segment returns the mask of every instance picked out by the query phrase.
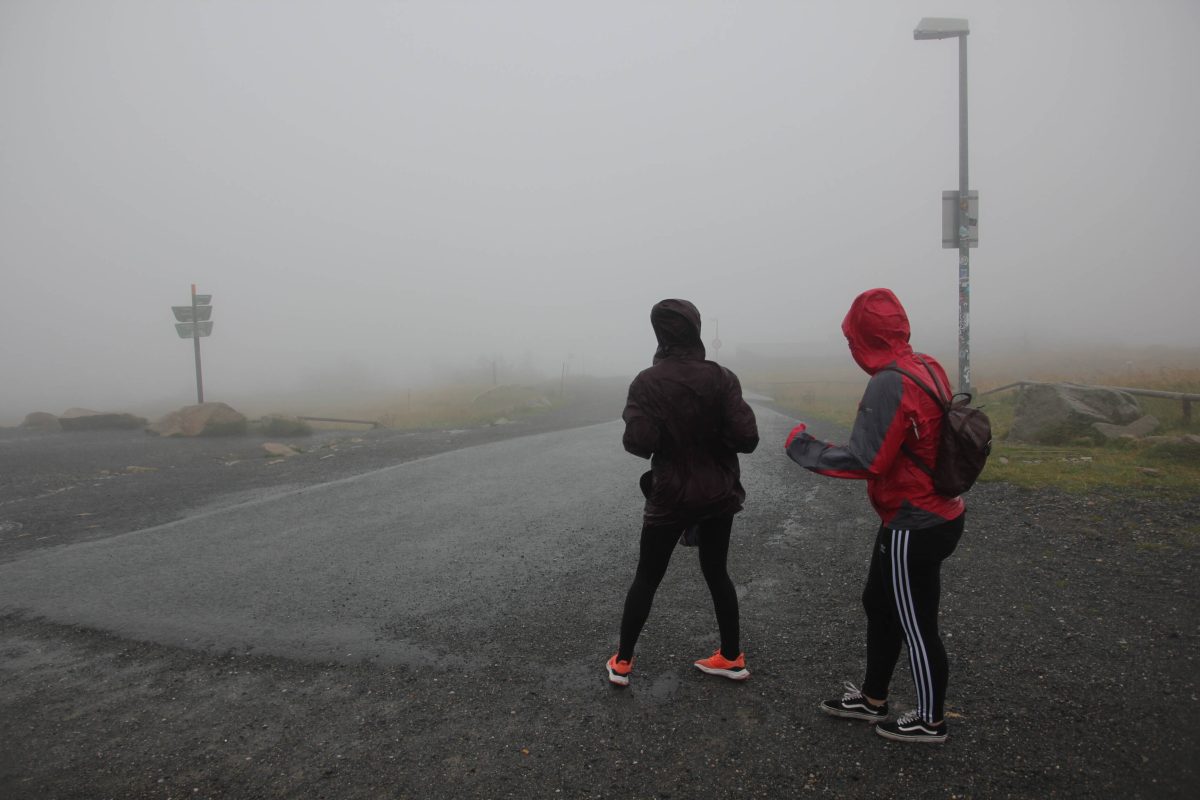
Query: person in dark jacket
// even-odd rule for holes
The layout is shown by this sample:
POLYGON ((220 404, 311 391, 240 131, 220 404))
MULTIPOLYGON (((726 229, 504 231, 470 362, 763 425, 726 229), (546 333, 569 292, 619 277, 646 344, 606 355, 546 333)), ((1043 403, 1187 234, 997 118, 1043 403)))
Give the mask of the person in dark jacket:
POLYGON ((949 381, 941 365, 930 356, 912 352, 908 317, 896 296, 888 289, 871 289, 857 296, 841 326, 854 359, 871 377, 861 401, 848 445, 838 446, 813 438, 802 424, 793 429, 784 445, 789 458, 819 475, 866 480, 868 498, 881 518, 862 599, 867 617, 867 666, 861 690, 847 682, 844 696, 822 702, 819 707, 828 714, 871 722, 879 734, 894 740, 939 742, 947 738, 943 712, 948 673, 946 654, 938 630, 941 564, 955 549, 964 529, 965 509, 962 497, 944 497, 934 490, 931 476, 922 468, 934 465, 943 411, 925 391, 892 367, 923 377, 950 397, 949 381), (903 640, 907 646, 917 697, 917 709, 889 722, 886 695, 903 640))
POLYGON ((629 453, 652 460, 649 480, 642 480, 646 496, 638 566, 624 605, 618 650, 605 665, 612 684, 628 686, 635 644, 648 616, 657 587, 664 575, 672 553, 683 532, 696 528, 701 569, 712 596, 722 643, 713 656, 694 662, 700 670, 740 681, 750 676, 741 650, 737 594, 725 567, 733 518, 745 500, 737 454, 753 452, 759 441, 755 415, 743 399, 739 381, 731 371, 705 358, 700 315, 693 303, 670 298, 653 306, 650 320, 658 342, 652 365, 633 380, 622 417, 625 423, 623 445, 629 453))

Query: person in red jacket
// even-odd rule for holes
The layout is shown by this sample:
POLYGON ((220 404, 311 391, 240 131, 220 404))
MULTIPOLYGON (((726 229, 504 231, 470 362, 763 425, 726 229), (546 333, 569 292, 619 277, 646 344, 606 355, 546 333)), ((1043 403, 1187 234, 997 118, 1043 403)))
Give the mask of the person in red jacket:
POLYGON ((934 490, 931 477, 922 467, 935 462, 943 410, 909 378, 888 367, 904 369, 951 394, 946 373, 933 357, 912 352, 908 317, 896 296, 889 289, 871 289, 856 297, 841 326, 854 360, 870 376, 847 444, 840 446, 821 441, 808 434, 803 423, 792 430, 785 443, 786 454, 797 464, 821 475, 865 480, 869 499, 881 519, 861 600, 867 615, 867 666, 861 690, 847 682, 844 696, 824 701, 818 706, 829 715, 872 722, 878 734, 894 740, 940 742, 948 735, 943 713, 948 673, 946 653, 938 631, 941 563, 954 551, 964 530, 965 508, 961 497, 944 497, 934 490), (907 647, 918 703, 915 710, 888 722, 887 696, 890 680, 904 641, 907 647))
POLYGON ((632 672, 634 648, 680 535, 697 529, 700 567, 711 592, 722 644, 713 655, 694 663, 702 671, 736 680, 749 678, 740 644, 738 599, 726 566, 733 516, 742 508, 745 497, 737 454, 753 452, 759 441, 755 415, 743 399, 739 381, 731 371, 705 358, 700 315, 694 304, 671 298, 654 305, 650 319, 658 344, 651 367, 638 374, 630 386, 622 417, 625 423, 623 445, 630 454, 651 459, 651 469, 642 482, 646 497, 637 570, 624 603, 618 650, 606 663, 609 680, 617 686, 627 686, 632 672))

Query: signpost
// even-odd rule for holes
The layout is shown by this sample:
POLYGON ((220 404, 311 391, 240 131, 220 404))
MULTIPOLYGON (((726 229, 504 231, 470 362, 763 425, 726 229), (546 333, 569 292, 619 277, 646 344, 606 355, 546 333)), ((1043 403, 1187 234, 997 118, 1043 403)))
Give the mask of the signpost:
POLYGON ((204 404, 200 345, 199 338, 211 335, 213 324, 211 320, 212 310, 211 301, 212 295, 197 295, 196 284, 191 284, 191 304, 187 306, 172 306, 172 310, 177 321, 175 327, 180 338, 192 338, 194 346, 197 395, 197 404, 204 404))

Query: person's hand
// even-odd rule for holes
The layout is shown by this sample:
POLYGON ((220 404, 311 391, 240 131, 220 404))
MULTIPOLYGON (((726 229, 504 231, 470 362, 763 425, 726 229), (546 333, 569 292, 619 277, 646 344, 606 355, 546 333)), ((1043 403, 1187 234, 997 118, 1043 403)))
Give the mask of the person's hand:
POLYGON ((796 438, 807 429, 805 423, 800 423, 789 432, 785 442, 785 450, 790 447, 795 438, 796 438))

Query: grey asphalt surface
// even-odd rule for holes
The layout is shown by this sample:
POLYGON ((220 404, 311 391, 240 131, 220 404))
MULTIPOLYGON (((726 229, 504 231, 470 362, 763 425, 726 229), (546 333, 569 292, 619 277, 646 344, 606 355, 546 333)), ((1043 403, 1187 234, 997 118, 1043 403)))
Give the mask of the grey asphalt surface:
MULTIPOLYGON (((839 797, 1193 797, 1197 786, 1198 554, 1172 538, 1196 508, 979 485, 970 495, 967 535, 944 569, 943 628, 951 658, 950 739, 943 747, 886 743, 864 725, 825 718, 814 705, 862 676, 863 622, 858 600, 876 520, 858 482, 816 478, 790 465, 779 448, 793 420, 757 405, 763 445, 742 461, 749 502, 735 523, 729 566, 741 599, 743 641, 753 678, 741 685, 698 673, 690 663, 716 648, 716 625, 693 552, 678 548, 639 645, 632 687, 617 691, 604 681, 602 663, 614 650, 621 604, 635 565, 641 500, 635 482, 646 463, 621 452, 619 422, 492 441, 322 483, 213 494, 172 522, 115 535, 116 513, 104 538, 17 553, 0 567, 0 795, 7 797, 839 797)), ((911 708, 913 691, 902 659, 893 684, 893 710, 911 708)), ((244 461, 232 470, 305 469, 298 460, 272 468, 244 461)), ((838 438, 845 433, 816 422, 813 433, 838 438)))
POLYGON ((21 610, 58 623, 83 625, 161 644, 319 660, 479 664, 480 653, 456 645, 476 640, 503 621, 533 615, 562 579, 604 565, 607 541, 622 538, 638 523, 637 463, 621 450, 619 422, 540 434, 440 454, 335 481, 196 512, 179 521, 102 540, 39 552, 0 568, 0 612, 21 610), (453 620, 458 632, 453 642, 429 641, 412 632, 431 619, 453 620))

